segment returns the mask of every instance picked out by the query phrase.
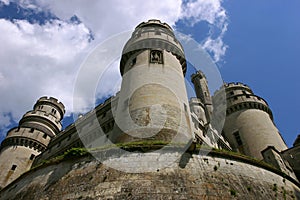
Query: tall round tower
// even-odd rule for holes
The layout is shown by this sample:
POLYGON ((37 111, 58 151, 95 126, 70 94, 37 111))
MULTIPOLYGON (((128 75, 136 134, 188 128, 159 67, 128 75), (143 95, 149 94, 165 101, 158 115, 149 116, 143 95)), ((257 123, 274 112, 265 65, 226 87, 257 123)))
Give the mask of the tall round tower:
POLYGON ((191 79, 194 86, 197 98, 204 104, 205 108, 206 117, 208 122, 210 121, 212 115, 213 109, 212 100, 208 87, 208 85, 206 77, 202 71, 198 71, 194 74, 192 74, 191 79))
POLYGON ((157 20, 149 20, 138 25, 123 50, 120 66, 120 70, 122 77, 122 83, 118 105, 115 119, 118 126, 120 127, 122 134, 116 136, 115 141, 122 142, 141 140, 157 140, 169 142, 175 137, 177 137, 176 141, 178 142, 180 137, 191 139, 190 114, 188 100, 184 81, 184 77, 186 70, 186 62, 183 48, 176 38, 170 26, 157 20))
POLYGON ((287 147, 278 130, 274 124, 272 112, 269 107, 266 101, 253 93, 251 89, 246 85, 241 83, 230 83, 225 85, 227 101, 226 119, 223 131, 224 135, 229 142, 232 148, 246 155, 254 157, 259 159, 263 159, 261 152, 269 146, 274 146, 279 151, 287 149, 287 147))
POLYGON ((50 140, 58 134, 62 128, 61 121, 65 112, 64 105, 54 98, 41 97, 36 103, 33 108, 33 110, 26 113, 19 122, 19 126, 9 130, 5 139, 1 144, 0 161, 0 187, 4 187, 30 168, 35 157, 43 151, 45 150, 50 140))

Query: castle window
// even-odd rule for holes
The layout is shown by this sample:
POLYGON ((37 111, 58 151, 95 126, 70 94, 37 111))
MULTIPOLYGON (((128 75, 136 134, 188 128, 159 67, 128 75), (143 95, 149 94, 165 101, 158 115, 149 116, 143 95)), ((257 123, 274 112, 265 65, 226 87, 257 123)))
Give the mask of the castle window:
POLYGON ((20 127, 16 127, 18 128, 14 131, 17 132, 20 130, 20 127))
POLYGON ((239 98, 236 96, 235 95, 234 100, 237 100, 239 98))
POLYGON ((132 59, 131 66, 134 66, 136 63, 136 57, 132 59))
POLYGON ((161 35, 161 32, 157 29, 155 29, 155 35, 161 35))
POLYGON ((34 128, 31 128, 29 132, 32 133, 34 132, 34 128))
POLYGON ((12 165, 11 170, 13 170, 14 171, 17 167, 17 165, 12 165))
POLYGON ((77 142, 76 145, 76 147, 80 147, 81 146, 80 142, 77 142))
POLYGON ((102 129, 105 134, 106 132, 106 127, 104 125, 102 129))
POLYGON ((44 140, 45 139, 47 138, 47 134, 45 132, 43 135, 44 140))
POLYGON ((151 50, 150 55, 150 63, 154 63, 163 64, 163 55, 162 51, 156 50, 151 50))
POLYGON ((32 160, 36 157, 34 156, 36 155, 32 154, 31 153, 30 160, 32 160))
POLYGON ((56 110, 54 109, 52 109, 51 113, 56 114, 56 110))
POLYGON ((69 141, 70 140, 72 135, 71 134, 69 135, 67 140, 69 141))
POLYGON ((237 131, 233 133, 234 136, 236 141, 239 146, 243 145, 239 132, 240 131, 237 131))
POLYGON ((184 109, 186 113, 187 111, 187 106, 184 102, 184 109))
POLYGON ((232 91, 231 90, 230 95, 234 95, 234 91, 232 91))

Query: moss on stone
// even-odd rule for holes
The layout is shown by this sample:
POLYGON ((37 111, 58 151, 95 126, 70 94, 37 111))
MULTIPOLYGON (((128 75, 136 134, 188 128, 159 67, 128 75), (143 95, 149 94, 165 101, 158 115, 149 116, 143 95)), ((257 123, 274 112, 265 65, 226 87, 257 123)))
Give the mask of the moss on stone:
POLYGON ((230 189, 230 194, 235 197, 237 194, 237 193, 234 189, 230 189))

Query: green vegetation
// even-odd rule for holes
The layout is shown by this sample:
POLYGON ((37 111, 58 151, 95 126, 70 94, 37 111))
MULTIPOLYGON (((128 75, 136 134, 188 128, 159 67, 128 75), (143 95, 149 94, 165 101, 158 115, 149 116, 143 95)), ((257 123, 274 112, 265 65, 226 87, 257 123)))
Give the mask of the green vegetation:
POLYGON ((235 190, 231 189, 230 188, 230 193, 232 196, 236 196, 237 194, 237 192, 235 190))
POLYGON ((286 199, 287 192, 283 186, 282 188, 282 192, 284 200, 286 199))
POLYGON ((66 151, 62 156, 63 158, 67 159, 79 157, 85 155, 89 154, 88 153, 88 151, 84 148, 73 148, 71 149, 66 151))
MULTIPOLYGON (((43 165, 47 165, 59 163, 61 161, 65 159, 72 159, 78 157, 84 156, 89 154, 89 152, 94 153, 92 152, 99 153, 104 152, 111 151, 112 154, 117 153, 120 148, 126 151, 135 152, 147 152, 152 151, 166 147, 170 149, 179 149, 184 148, 186 144, 181 144, 169 143, 164 141, 150 140, 144 141, 138 141, 125 143, 121 143, 104 146, 90 149, 80 148, 74 148, 67 151, 65 153, 50 160, 43 161, 42 163, 36 166, 32 169, 34 169, 43 165)), ((201 152, 207 153, 209 156, 232 160, 236 160, 236 161, 254 165, 265 169, 273 172, 283 177, 283 183, 287 179, 298 185, 299 183, 296 182, 291 178, 283 172, 264 162, 248 156, 235 152, 222 149, 218 149, 212 148, 208 146, 197 144, 193 146, 196 148, 191 148, 186 151, 192 154, 197 154, 201 155, 201 152)), ((216 171, 220 168, 220 163, 212 168, 216 171)), ((203 160, 206 161, 208 164, 208 160, 203 160)))
POLYGON ((149 151, 152 150, 159 149, 166 146, 171 147, 184 147, 185 145, 186 144, 181 144, 169 143, 164 141, 152 140, 148 140, 144 141, 136 141, 124 143, 120 143, 108 145, 100 147, 89 149, 91 151, 107 150, 117 148, 115 149, 120 148, 129 151, 134 151, 139 150, 143 152, 149 151))
POLYGON ((251 192, 252 189, 249 185, 247 188, 248 192, 251 192))
POLYGON ((38 165, 30 169, 33 170, 34 170, 42 166, 47 166, 52 164, 56 164, 62 161, 63 160, 69 159, 76 158, 87 155, 89 154, 87 150, 88 149, 82 148, 72 148, 68 150, 61 155, 56 157, 49 160, 44 160, 38 165))

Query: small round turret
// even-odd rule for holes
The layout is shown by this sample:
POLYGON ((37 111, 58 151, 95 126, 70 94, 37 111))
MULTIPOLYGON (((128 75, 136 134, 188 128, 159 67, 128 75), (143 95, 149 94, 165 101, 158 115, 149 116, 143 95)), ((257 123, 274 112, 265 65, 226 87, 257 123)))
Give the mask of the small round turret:
POLYGON ((35 104, 32 111, 27 112, 22 118, 19 123, 19 126, 9 130, 6 137, 1 144, 0 161, 0 188, 5 186, 20 176, 20 175, 31 168, 34 158, 46 149, 50 141, 55 135, 59 133, 62 127, 61 121, 65 112, 63 104, 53 97, 48 98, 46 97, 42 97, 35 104))
POLYGON ((53 137, 61 130, 62 126, 60 121, 61 121, 65 112, 64 107, 64 105, 56 99, 52 97, 49 98, 45 97, 41 97, 36 103, 33 108, 33 110, 26 113, 20 121, 19 126, 24 128, 28 127, 33 128, 40 131, 45 132, 48 136, 53 137))
POLYGON ((65 114, 65 109, 64 105, 55 98, 51 97, 41 97, 36 103, 34 106, 34 110, 42 110, 46 112, 50 113, 50 112, 57 117, 58 120, 60 120, 62 119, 64 114, 65 114), (49 107, 44 107, 44 106, 48 106, 49 107), (49 109, 46 109, 47 108, 49 109))
POLYGON ((249 86, 241 83, 230 83, 225 85, 226 96, 227 102, 226 119, 223 131, 223 133, 233 148, 245 154, 259 159, 263 159, 261 152, 263 150, 269 146, 274 146, 279 151, 287 149, 287 147, 273 121, 273 117, 272 112, 265 100, 253 93, 249 86))
POLYGON ((213 109, 212 100, 209 89, 208 90, 208 85, 206 77, 203 72, 199 71, 198 71, 194 74, 192 74, 191 79, 195 89, 196 95, 205 106, 205 110, 207 121, 210 121, 212 116, 213 109))

